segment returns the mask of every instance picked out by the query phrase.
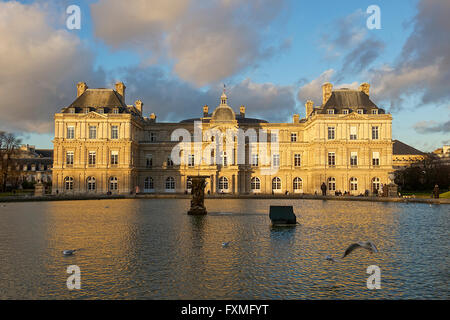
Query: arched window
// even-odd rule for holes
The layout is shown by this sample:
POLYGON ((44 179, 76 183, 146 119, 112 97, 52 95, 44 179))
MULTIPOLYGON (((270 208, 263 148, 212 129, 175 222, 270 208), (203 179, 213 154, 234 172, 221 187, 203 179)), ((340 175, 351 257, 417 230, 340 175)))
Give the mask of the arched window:
POLYGON ((112 177, 109 179, 109 183, 110 191, 117 191, 118 189, 118 181, 117 177, 112 177))
POLYGON ((228 180, 226 177, 220 177, 219 180, 219 190, 222 191, 227 191, 229 187, 228 180))
POLYGON ((167 160, 167 167, 173 167, 174 165, 174 163, 170 156, 169 156, 167 160))
POLYGON ((73 177, 65 177, 64 181, 65 183, 65 190, 73 190, 74 181, 73 177))
POLYGON ((257 177, 253 177, 251 180, 251 190, 256 191, 254 190, 259 190, 261 189, 260 184, 260 179, 257 177))
POLYGON ((188 178, 186 182, 186 188, 187 190, 191 190, 192 188, 192 179, 190 178, 188 178))
POLYGON ((294 191, 299 191, 303 189, 303 183, 301 178, 297 177, 295 179, 294 177, 293 183, 293 187, 294 191))
POLYGON ((357 178, 353 177, 351 177, 350 180, 350 189, 351 191, 355 191, 358 190, 358 182, 357 178))
POLYGON ((96 189, 96 179, 93 177, 88 177, 87 180, 87 190, 90 191, 95 191, 96 189))
POLYGON ((334 177, 329 177, 328 180, 328 191, 336 191, 336 181, 334 177))
POLYGON ((175 190, 175 179, 172 177, 168 177, 165 182, 165 189, 168 190, 175 190))
POLYGON ((378 191, 380 188, 380 179, 378 177, 374 177, 372 180, 372 188, 373 190, 371 191, 375 192, 376 189, 378 191))
POLYGON ((272 190, 281 190, 281 179, 279 177, 275 177, 274 179, 273 177, 272 184, 272 190))
POLYGON ((148 192, 149 191, 154 190, 154 181, 152 177, 146 177, 144 181, 144 192, 148 192))

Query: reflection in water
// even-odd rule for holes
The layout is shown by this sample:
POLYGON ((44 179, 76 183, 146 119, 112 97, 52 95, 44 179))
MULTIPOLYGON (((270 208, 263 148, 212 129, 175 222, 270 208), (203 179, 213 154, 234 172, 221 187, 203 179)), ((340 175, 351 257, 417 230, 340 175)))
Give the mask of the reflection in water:
POLYGON ((410 204, 300 200, 271 200, 207 199, 205 204, 210 214, 206 216, 187 216, 189 200, 145 199, 139 200, 107 200, 24 203, 9 204, 0 210, 0 298, 41 298, 168 299, 275 299, 322 298, 333 299, 366 298, 384 299, 395 298, 449 298, 448 273, 448 207, 410 204), (268 216, 269 205, 293 205, 299 226, 286 228, 272 228, 268 216), (366 250, 356 251, 344 259, 335 263, 325 260, 325 256, 340 257, 350 243, 366 240, 375 242, 380 252, 371 256, 366 250), (73 264, 81 268, 81 290, 69 291, 66 287, 66 267, 73 264), (381 269, 381 290, 366 289, 366 270, 369 265, 378 265, 381 269), (66 257, 60 252, 65 249, 82 249, 74 255, 66 257), (222 247, 222 242, 232 241, 228 247, 222 247))

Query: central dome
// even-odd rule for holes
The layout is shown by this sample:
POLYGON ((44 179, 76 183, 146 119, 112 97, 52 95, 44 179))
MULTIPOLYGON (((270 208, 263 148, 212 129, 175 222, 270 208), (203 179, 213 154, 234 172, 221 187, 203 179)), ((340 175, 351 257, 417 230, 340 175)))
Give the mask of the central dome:
POLYGON ((235 114, 234 112, 229 106, 225 105, 221 105, 215 109, 212 115, 212 119, 215 121, 231 121, 235 120, 235 114))

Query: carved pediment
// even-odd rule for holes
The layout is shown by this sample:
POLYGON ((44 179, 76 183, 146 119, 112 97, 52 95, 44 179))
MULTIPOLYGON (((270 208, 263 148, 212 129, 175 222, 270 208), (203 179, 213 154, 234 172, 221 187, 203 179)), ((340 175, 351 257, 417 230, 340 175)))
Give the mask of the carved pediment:
POLYGON ((345 119, 352 120, 360 120, 365 119, 364 115, 360 114, 356 113, 358 112, 353 112, 351 113, 350 113, 344 116, 345 119))
POLYGON ((85 117, 85 118, 90 119, 105 119, 107 116, 104 114, 100 114, 96 112, 92 111, 88 113, 87 113, 85 117))

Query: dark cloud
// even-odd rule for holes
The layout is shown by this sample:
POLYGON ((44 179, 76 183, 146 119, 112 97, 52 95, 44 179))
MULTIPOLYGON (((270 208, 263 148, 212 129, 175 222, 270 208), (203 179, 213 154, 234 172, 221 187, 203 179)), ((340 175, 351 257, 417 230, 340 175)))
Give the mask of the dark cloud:
MULTIPOLYGON (((160 121, 178 121, 188 118, 200 117, 202 113, 202 108, 206 103, 210 108, 210 113, 218 106, 223 87, 219 85, 215 85, 206 90, 200 90, 190 84, 171 77, 157 67, 150 67, 145 69, 139 68, 126 69, 121 76, 127 87, 127 103, 140 99, 144 102, 144 113, 148 116, 151 112, 155 113, 160 121)), ((241 105, 246 105, 246 113, 248 117, 259 117, 271 121, 285 121, 295 113, 295 103, 294 86, 280 86, 270 83, 255 83, 248 78, 239 83, 228 85, 226 89, 229 104, 237 113, 241 105)))
POLYGON ((417 7, 418 12, 412 20, 413 30, 404 45, 400 55, 393 66, 384 66, 373 71, 374 95, 381 99, 390 100, 393 109, 402 107, 403 97, 413 94, 420 94, 422 103, 444 103, 450 99, 450 90, 448 90, 450 81, 450 18, 450 0, 420 0, 417 7))
POLYGON ((380 55, 383 51, 385 47, 385 43, 379 40, 373 39, 366 39, 360 43, 352 50, 346 55, 343 61, 342 73, 351 73, 356 74, 368 69, 368 68, 380 55))
POLYGON ((449 121, 441 123, 437 123, 434 121, 422 121, 417 123, 412 127, 416 130, 415 131, 421 134, 434 133, 441 133, 439 132, 446 133, 450 133, 450 119, 449 121))

